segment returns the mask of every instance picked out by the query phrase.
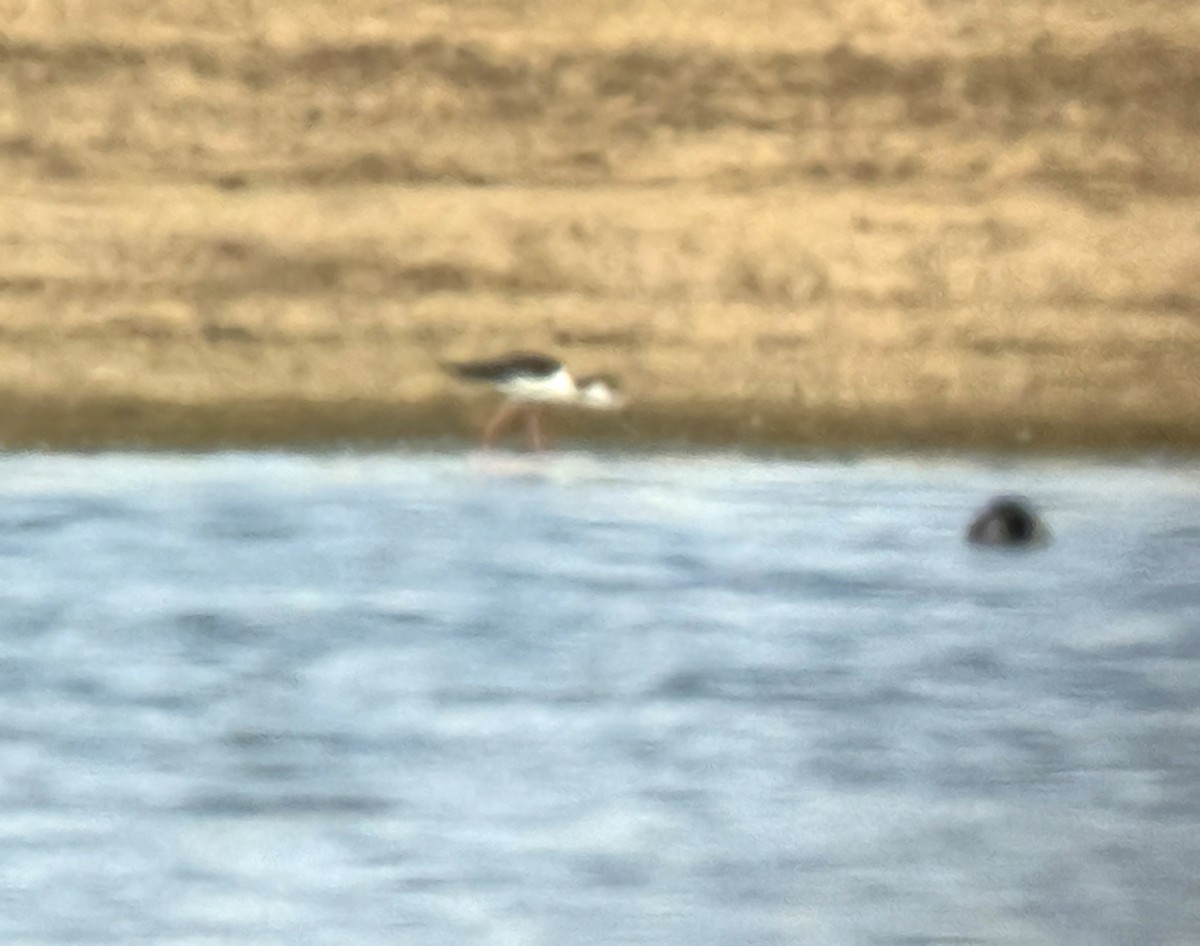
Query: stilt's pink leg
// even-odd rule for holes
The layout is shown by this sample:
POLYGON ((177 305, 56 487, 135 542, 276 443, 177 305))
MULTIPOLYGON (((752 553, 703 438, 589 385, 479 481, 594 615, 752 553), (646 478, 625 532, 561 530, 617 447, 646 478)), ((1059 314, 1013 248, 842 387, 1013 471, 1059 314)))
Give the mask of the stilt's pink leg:
POLYGON ((533 450, 540 451, 544 449, 545 443, 542 433, 540 422, 540 411, 535 407, 530 409, 527 418, 527 429, 531 446, 533 450))
POLYGON ((505 400, 494 414, 485 427, 482 436, 483 447, 491 446, 503 425, 513 414, 515 410, 515 405, 505 400))

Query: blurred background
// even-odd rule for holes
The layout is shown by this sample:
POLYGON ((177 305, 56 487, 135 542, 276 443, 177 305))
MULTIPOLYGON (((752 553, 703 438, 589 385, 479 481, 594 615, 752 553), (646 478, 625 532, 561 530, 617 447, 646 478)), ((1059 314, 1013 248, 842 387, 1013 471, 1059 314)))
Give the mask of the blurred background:
POLYGON ((1192 946, 1200 941, 1200 464, 1200 215, 1200 4, 1168 0, 456 0, 0 0, 0 721, 0 941, 29 945, 628 946, 1192 946), (631 400, 623 415, 562 412, 548 421, 559 448, 538 454, 466 449, 493 404, 457 388, 438 362, 544 350, 579 371, 620 374, 631 400), (995 493, 1026 493, 1053 536, 1041 549, 974 548, 962 540, 973 513, 995 493))

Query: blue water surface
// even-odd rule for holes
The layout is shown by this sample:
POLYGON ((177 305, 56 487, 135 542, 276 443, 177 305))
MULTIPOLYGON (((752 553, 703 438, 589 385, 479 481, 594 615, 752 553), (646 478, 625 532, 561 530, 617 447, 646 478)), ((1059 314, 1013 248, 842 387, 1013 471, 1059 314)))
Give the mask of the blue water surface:
POLYGON ((697 944, 1188 944, 1200 943, 1200 466, 1182 462, 560 454, 536 457, 399 451, 379 454, 0 455, 0 942, 28 944, 445 944, 697 944), (966 547, 961 537, 972 512, 995 491, 1028 493, 1046 513, 1055 541, 1043 550, 1015 553, 966 547))

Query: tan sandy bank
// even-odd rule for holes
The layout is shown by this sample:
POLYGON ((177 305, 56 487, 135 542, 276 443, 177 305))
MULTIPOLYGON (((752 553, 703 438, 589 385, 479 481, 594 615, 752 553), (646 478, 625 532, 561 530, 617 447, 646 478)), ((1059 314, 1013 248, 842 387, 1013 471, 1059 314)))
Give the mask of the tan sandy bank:
POLYGON ((438 361, 528 349, 551 352, 579 371, 620 374, 632 401, 624 421, 566 415, 554 425, 564 433, 621 442, 688 440, 732 444, 868 443, 1017 446, 1189 446, 1195 443, 1200 385, 1200 300, 1194 263, 1200 244, 1191 201, 1142 201, 1116 213, 1028 189, 986 197, 916 190, 786 187, 746 194, 698 187, 597 188, 253 188, 233 194, 204 187, 77 184, 0 195, 0 379, 13 405, 0 413, 0 437, 10 444, 258 444, 469 434, 488 405, 438 371, 438 361))
POLYGON ((726 30, 724 5, 470 3, 409 6, 353 0, 331 18, 317 0, 271 9, 250 3, 238 25, 187 4, 132 1, 90 11, 80 4, 25 3, 0 59, 0 253, 0 439, 11 445, 100 446, 326 443, 471 436, 489 406, 439 373, 437 362, 527 349, 555 354, 580 371, 622 375, 632 406, 621 419, 567 414, 554 420, 561 435, 617 443, 1181 448, 1194 446, 1200 381, 1200 162, 1197 157, 1200 14, 1138 4, 1100 29, 1093 4, 1064 0, 993 4, 750 4, 737 31, 726 30))
POLYGON ((565 414, 554 421, 561 433, 618 443, 971 445, 1026 448, 1195 446, 1200 331, 1193 261, 1200 241, 1190 203, 1145 201, 1114 215, 1040 192, 958 200, 910 192, 794 187, 750 194, 695 188, 598 189, 345 188, 332 192, 272 188, 229 194, 204 187, 62 187, 0 198, 0 374, 9 406, 0 413, 0 438, 11 445, 254 445, 470 435, 489 405, 439 372, 438 361, 528 348, 555 354, 580 371, 620 374, 632 403, 622 420, 565 414))

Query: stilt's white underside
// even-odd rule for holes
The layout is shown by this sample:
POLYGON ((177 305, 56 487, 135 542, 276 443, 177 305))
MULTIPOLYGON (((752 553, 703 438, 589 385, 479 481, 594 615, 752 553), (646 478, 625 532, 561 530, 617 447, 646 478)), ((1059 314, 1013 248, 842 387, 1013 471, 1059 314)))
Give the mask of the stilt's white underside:
POLYGON ((565 368, 561 368, 553 374, 543 377, 516 377, 495 386, 511 400, 515 401, 539 403, 554 402, 570 402, 576 397, 575 383, 565 368))

